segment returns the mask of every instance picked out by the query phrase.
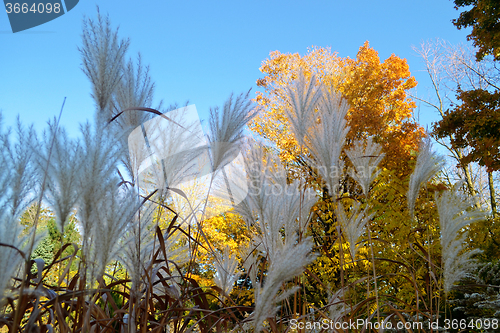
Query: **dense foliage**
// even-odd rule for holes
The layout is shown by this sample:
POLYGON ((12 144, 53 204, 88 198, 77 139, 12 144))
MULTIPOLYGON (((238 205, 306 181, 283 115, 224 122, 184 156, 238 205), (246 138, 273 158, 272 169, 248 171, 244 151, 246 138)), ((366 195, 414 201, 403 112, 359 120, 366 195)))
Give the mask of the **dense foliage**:
POLYGON ((453 20, 454 25, 460 29, 463 28, 472 27, 472 32, 467 36, 478 48, 476 55, 478 60, 482 60, 486 55, 490 55, 494 56, 496 60, 500 59, 500 6, 497 0, 454 0, 457 9, 472 6, 461 13, 457 19, 453 20))

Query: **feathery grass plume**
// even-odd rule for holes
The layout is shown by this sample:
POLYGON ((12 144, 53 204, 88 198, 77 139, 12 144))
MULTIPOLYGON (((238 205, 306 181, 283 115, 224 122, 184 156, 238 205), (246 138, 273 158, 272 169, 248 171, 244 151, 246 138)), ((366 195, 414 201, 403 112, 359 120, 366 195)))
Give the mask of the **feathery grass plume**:
POLYGON ((316 195, 312 189, 302 189, 297 181, 288 185, 285 170, 276 156, 269 155, 263 159, 264 155, 259 147, 246 155, 246 170, 248 177, 248 195, 235 210, 242 216, 248 226, 253 225, 257 227, 259 231, 255 241, 259 246, 259 250, 270 258, 280 249, 284 246, 281 230, 285 229, 285 243, 291 241, 296 234, 307 227, 309 213, 316 200, 316 195))
MULTIPOLYGON (((151 107, 154 94, 155 86, 151 79, 149 72, 149 66, 142 65, 142 57, 138 53, 136 66, 131 58, 124 67, 122 76, 113 95, 113 104, 116 111, 121 111, 128 108, 139 107, 151 107)), ((127 112, 116 119, 122 130, 128 131, 142 124, 151 118, 151 113, 143 112, 127 112)))
POLYGON ((351 170, 350 174, 358 183, 361 187, 365 196, 367 196, 372 182, 379 174, 382 170, 377 170, 377 167, 385 155, 381 153, 382 146, 372 141, 374 140, 370 136, 366 141, 366 147, 363 142, 358 140, 354 144, 353 148, 345 152, 355 167, 355 171, 351 170))
POLYGON ((471 251, 463 251, 468 235, 468 231, 460 232, 464 227, 470 224, 481 220, 485 218, 485 214, 475 209, 472 199, 467 197, 459 192, 459 187, 462 183, 456 183, 451 190, 445 191, 440 195, 436 194, 436 203, 438 211, 441 235, 442 259, 444 282, 444 290, 447 294, 451 289, 454 283, 467 276, 469 271, 475 266, 475 262, 471 257, 475 254, 481 252, 478 248, 471 251))
POLYGON ((236 207, 236 212, 241 215, 246 223, 248 228, 258 223, 259 216, 263 216, 268 202, 265 193, 264 188, 269 175, 269 169, 268 167, 270 160, 268 156, 264 156, 264 152, 262 148, 252 147, 245 155, 244 160, 246 174, 241 176, 247 176, 248 187, 247 185, 248 191, 247 197, 236 207))
POLYGON ((250 91, 245 94, 240 94, 235 98, 232 93, 224 104, 222 111, 217 107, 210 109, 209 123, 210 133, 208 140, 212 162, 212 171, 217 171, 227 163, 234 159, 239 151, 239 144, 243 136, 243 127, 256 115, 256 111, 248 97, 250 91))
POLYGON ((4 211, 0 211, 0 264, 2 268, 0 271, 0 310, 7 300, 4 298, 8 296, 7 290, 15 273, 22 265, 24 259, 19 252, 26 240, 26 237, 22 238, 20 236, 22 232, 22 228, 13 216, 4 211), (13 248, 7 246, 7 245, 15 247, 13 248))
POLYGON ((257 294, 260 291, 256 290, 260 287, 260 285, 257 280, 257 274, 259 269, 258 264, 259 266, 259 260, 258 251, 256 251, 257 247, 253 242, 249 242, 248 246, 242 248, 240 252, 243 260, 243 266, 247 275, 250 279, 252 286, 257 294))
POLYGON ((9 186, 9 182, 11 178, 11 172, 12 172, 10 164, 12 160, 8 153, 10 149, 9 133, 3 133, 2 128, 2 122, 3 118, 1 112, 0 113, 0 170, 0 211, 6 210, 8 206, 8 197, 7 195, 9 186))
MULTIPOLYGON (((24 227, 19 225, 17 220, 13 220, 8 217, 0 216, 0 245, 0 265, 2 265, 2 270, 0 270, 0 309, 7 305, 9 300, 18 297, 19 292, 19 288, 13 290, 14 283, 22 278, 23 271, 26 261, 26 251, 30 248, 25 246, 30 240, 31 233, 25 236, 21 236, 24 227)), ((43 237, 35 237, 34 247, 38 246, 40 239, 46 236, 43 232, 43 237)), ((24 289, 25 294, 28 289, 24 289)))
MULTIPOLYGON (((30 230, 27 234, 24 231, 24 226, 21 225, 17 216, 13 216, 10 212, 4 210, 0 210, 0 297, 0 310, 6 299, 10 294, 7 290, 12 281, 11 279, 22 270, 26 259, 31 255, 27 252, 30 248, 30 242, 33 237, 34 230, 30 230), (22 252, 25 257, 21 254, 22 252)), ((36 248, 41 239, 45 237, 46 233, 38 233, 34 239, 33 248, 36 248)))
POLYGON ((44 138, 43 142, 38 142, 34 148, 37 159, 39 172, 41 176, 45 175, 47 178, 46 184, 47 188, 46 197, 56 216, 56 224, 59 231, 63 233, 68 219, 77 202, 79 195, 78 186, 80 169, 83 162, 81 159, 81 148, 77 141, 69 139, 64 129, 57 128, 55 123, 49 123, 49 128, 44 134, 44 138))
POLYGON ((180 224, 186 223, 191 224, 198 220, 212 216, 218 215, 220 210, 215 203, 217 198, 208 195, 208 183, 210 176, 210 174, 184 182, 175 186, 176 189, 182 191, 182 195, 177 195, 172 191, 168 198, 169 206, 170 208, 179 214, 180 224), (205 207, 204 211, 202 213, 203 207, 205 207), (196 218, 192 218, 196 215, 196 218))
POLYGON ((78 213, 78 220, 81 224, 83 235, 83 251, 85 255, 89 254, 88 250, 89 242, 93 233, 92 231, 95 225, 101 217, 99 211, 103 206, 102 201, 108 200, 109 193, 110 189, 117 186, 118 182, 114 174, 116 170, 118 160, 121 155, 120 148, 116 143, 117 138, 112 135, 101 126, 94 128, 88 123, 81 126, 81 130, 83 138, 82 145, 82 154, 81 158, 82 162, 78 184, 80 195, 77 203, 78 213))
POLYGON ((304 145, 305 138, 312 125, 313 125, 315 109, 322 95, 321 87, 317 86, 314 74, 310 79, 306 79, 304 72, 301 70, 298 74, 297 79, 287 87, 287 91, 290 107, 285 108, 285 113, 290 123, 293 132, 297 141, 300 146, 304 145))
POLYGON ((327 88, 324 89, 323 97, 319 106, 318 113, 319 121, 315 123, 308 133, 306 145, 313 158, 308 160, 325 182, 331 196, 335 196, 338 189, 338 184, 343 172, 344 162, 339 158, 344 145, 346 136, 349 131, 345 117, 349 108, 347 102, 343 99, 339 93, 329 92, 327 88))
MULTIPOLYGON (((276 253, 279 253, 279 250, 283 248, 283 238, 281 231, 284 226, 285 221, 282 219, 282 215, 279 213, 287 213, 281 205, 285 203, 282 196, 277 196, 267 195, 268 202, 263 216, 257 217, 258 223, 258 233, 254 237, 254 242, 259 244, 258 249, 270 260, 275 257, 276 253)), ((262 190, 268 191, 275 187, 267 186, 262 190)))
MULTIPOLYGON (((121 159, 124 164, 128 164, 126 167, 130 177, 134 185, 138 188, 140 187, 139 180, 140 180, 139 175, 144 162, 149 158, 151 154, 148 146, 144 144, 143 139, 137 141, 137 138, 143 138, 143 133, 135 130, 128 135, 127 139, 128 157, 122 157, 121 159)), ((125 143, 121 146, 125 149, 125 143)))
POLYGON ((261 230, 267 230, 268 225, 273 225, 268 231, 273 233, 272 240, 278 242, 279 247, 283 247, 281 229, 284 228, 285 244, 293 240, 295 235, 306 230, 309 220, 310 210, 317 200, 316 193, 311 189, 302 189, 298 181, 288 184, 286 172, 275 156, 274 166, 269 174, 270 177, 264 189, 268 194, 266 199, 267 203, 263 217, 259 222, 261 230))
POLYGON ((107 192, 104 197, 100 199, 98 208, 96 206, 96 219, 92 228, 90 239, 91 248, 88 250, 89 255, 88 260, 91 264, 91 276, 94 280, 102 275, 107 264, 113 259, 117 259, 122 248, 120 241, 126 234, 140 205, 137 195, 130 190, 121 190, 117 187, 118 179, 115 177, 113 182, 108 182, 107 192))
POLYGON ((298 290, 298 286, 290 289, 278 295, 278 293, 284 283, 290 280, 303 272, 304 267, 313 262, 316 257, 311 251, 313 243, 310 238, 303 239, 301 243, 297 243, 297 236, 293 236, 293 241, 291 241, 282 249, 277 252, 271 263, 263 286, 255 289, 255 309, 252 314, 254 326, 257 333, 261 331, 263 321, 267 318, 273 317, 279 308, 275 305, 298 290))
POLYGON ((230 254, 230 248, 226 245, 222 254, 216 254, 214 263, 216 270, 215 274, 214 279, 215 284, 223 291, 223 295, 225 296, 230 294, 234 286, 234 284, 239 277, 238 266, 238 262, 236 254, 230 254))
POLYGON ((78 49, 82 56, 83 65, 82 69, 91 82, 92 86, 92 95, 97 105, 97 111, 96 120, 106 122, 111 118, 111 112, 110 103, 112 95, 120 81, 123 67, 123 59, 129 45, 129 39, 120 39, 118 36, 118 30, 113 30, 108 17, 102 17, 98 7, 97 12, 97 21, 85 18, 83 24, 82 47, 78 49))
MULTIPOLYGON (((36 182, 36 171, 32 159, 32 152, 30 139, 34 136, 32 132, 26 133, 18 120, 17 133, 17 142, 13 144, 10 141, 10 129, 5 132, 0 131, 0 241, 0 309, 4 304, 7 290, 12 281, 12 277, 21 269, 25 259, 29 258, 30 241, 33 235, 31 230, 26 234, 23 227, 19 222, 19 217, 32 201, 33 194, 29 192, 34 190, 36 182), (24 258, 20 251, 24 253, 24 258)), ((43 235, 41 232, 34 240, 33 249, 43 235)), ((1 113, 0 115, 0 126, 1 124, 1 113)))
POLYGON ((328 309, 328 316, 334 323, 338 322, 342 322, 343 317, 350 312, 350 307, 346 306, 344 299, 344 294, 347 289, 346 287, 340 289, 334 293, 329 292, 328 303, 329 304, 328 309))
POLYGON ((117 256, 124 266, 131 277, 132 283, 132 290, 140 289, 140 281, 146 268, 145 264, 149 261, 154 249, 153 218, 156 205, 152 204, 148 204, 146 207, 137 212, 134 216, 125 235, 120 241, 120 246, 122 249, 117 256))
POLYGON ((37 174, 34 162, 33 150, 32 149, 33 144, 31 140, 35 135, 32 128, 25 131, 18 118, 16 132, 17 136, 15 144, 10 142, 10 129, 5 133, 0 133, 1 162, 3 177, 0 177, 0 181, 4 187, 3 200, 0 198, 0 209, 4 209, 9 210, 12 216, 17 217, 21 215, 29 206, 35 198, 34 193, 38 184, 37 174))
POLYGON ((207 151, 203 137, 199 134, 202 130, 198 120, 193 118, 196 114, 194 106, 187 106, 164 114, 148 121, 142 126, 136 127, 128 137, 129 147, 133 153, 134 172, 138 174, 137 186, 146 191, 151 191, 158 189, 162 195, 166 195, 169 188, 175 187, 179 184, 195 178, 199 172, 198 167, 201 163, 198 158, 203 159, 203 153, 207 151))
POLYGON ((254 226, 258 228, 253 240, 254 248, 261 252, 267 258, 270 264, 264 285, 256 281, 258 254, 249 255, 245 260, 245 269, 249 272, 254 288, 256 303, 255 311, 252 315, 256 332, 260 332, 262 328, 262 322, 267 318, 274 316, 277 310, 276 303, 284 299, 297 290, 297 287, 277 295, 283 283, 302 273, 303 268, 314 260, 315 255, 311 254, 312 242, 310 238, 306 238, 299 242, 298 235, 301 228, 306 229, 309 213, 316 200, 313 190, 302 190, 297 183, 288 184, 285 171, 276 156, 266 156, 265 160, 262 149, 256 149, 249 152, 246 157, 246 162, 249 187, 248 196, 236 209, 246 221, 248 226, 254 226), (282 232, 284 228, 284 236, 282 232))
POLYGON ((430 136, 426 136, 421 140, 419 151, 415 168, 410 178, 410 182, 407 197, 410 214, 413 217, 416 200, 421 187, 435 175, 444 166, 444 159, 435 152, 432 151, 432 145, 430 136))
POLYGON ((206 177, 205 182, 208 189, 208 184, 212 183, 212 187, 208 194, 210 194, 204 214, 205 218, 212 216, 219 215, 226 211, 231 210, 244 200, 247 196, 248 192, 248 186, 246 174, 246 166, 244 156, 244 154, 241 150, 236 157, 232 161, 221 168, 221 171, 206 177))
POLYGON ((358 202, 354 202, 351 208, 350 218, 347 218, 344 207, 340 201, 339 201, 335 211, 340 223, 344 236, 349 244, 349 249, 354 262, 356 254, 359 244, 356 243, 363 233, 365 229, 367 222, 373 217, 374 213, 367 215, 368 207, 361 211, 360 206, 362 205, 358 202))
POLYGON ((11 198, 9 194, 10 190, 10 186, 9 182, 11 179, 11 175, 12 171, 10 168, 10 162, 5 155, 3 150, 0 150, 0 211, 4 211, 7 212, 12 213, 12 209, 9 209, 10 203, 9 199, 11 198))
MULTIPOLYGON (((137 65, 130 59, 124 68, 122 77, 112 96, 112 101, 114 112, 120 112, 124 110, 136 107, 141 107, 150 108, 152 103, 154 92, 154 85, 149 74, 149 67, 142 64, 142 59, 139 53, 137 60, 137 65)), ((152 118, 153 113, 135 110, 130 110, 120 114, 113 122, 110 126, 121 135, 123 135, 123 139, 118 142, 123 145, 124 153, 121 160, 133 182, 135 182, 136 175, 134 171, 132 157, 127 152, 128 136, 133 130, 152 118)), ((160 109, 161 105, 156 109, 160 109)))

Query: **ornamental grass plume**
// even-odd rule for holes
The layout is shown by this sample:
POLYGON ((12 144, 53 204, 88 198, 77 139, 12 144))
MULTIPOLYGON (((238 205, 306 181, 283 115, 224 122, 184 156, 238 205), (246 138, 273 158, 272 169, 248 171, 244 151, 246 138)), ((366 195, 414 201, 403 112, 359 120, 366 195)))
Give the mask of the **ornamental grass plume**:
POLYGON ((224 249, 222 254, 216 254, 214 263, 216 270, 214 277, 214 281, 217 286, 222 290, 224 297, 227 297, 231 292, 234 286, 234 284, 239 277, 238 266, 238 262, 236 254, 230 254, 230 249, 227 245, 224 249))
POLYGON ((132 290, 140 289, 141 278, 146 268, 146 263, 149 261, 154 249, 155 244, 153 222, 154 212, 157 207, 155 204, 148 204, 144 207, 136 212, 125 234, 120 241, 121 250, 117 256, 131 277, 132 285, 132 290))
POLYGON ((349 106, 339 93, 330 92, 324 87, 323 97, 318 109, 318 120, 308 132, 307 141, 306 145, 312 156, 310 163, 319 174, 327 186, 331 196, 335 195, 338 189, 339 181, 343 173, 344 163, 340 158, 341 154, 349 128, 345 119, 349 106))
POLYGON ((15 145, 11 143, 9 138, 10 134, 10 129, 5 133, 0 133, 0 164, 2 176, 0 176, 0 184, 3 188, 2 195, 3 199, 0 199, 0 209, 5 209, 8 213, 14 217, 18 217, 26 210, 36 197, 35 193, 39 184, 38 174, 35 166, 31 139, 35 136, 32 129, 25 130, 18 119, 16 132, 17 136, 15 145))
POLYGON ((208 143, 210 151, 212 163, 212 169, 214 172, 218 170, 226 164, 233 160, 239 151, 241 140, 243 137, 243 129, 252 118, 256 115, 256 111, 248 97, 250 91, 245 94, 239 94, 236 98, 231 94, 224 104, 222 111, 217 107, 210 109, 209 122, 210 133, 208 137, 208 143))
POLYGON ((374 142, 372 137, 369 137, 366 141, 366 145, 361 141, 356 141, 352 149, 345 152, 354 166, 354 170, 350 170, 350 174, 353 179, 356 180, 361 187, 365 196, 368 196, 369 189, 371 184, 376 178, 380 174, 381 170, 377 170, 377 167, 385 155, 381 153, 382 146, 374 142))
POLYGON ((266 180, 269 176, 269 170, 267 166, 270 162, 269 157, 264 155, 264 150, 259 148, 251 148, 246 154, 244 159, 245 167, 245 174, 240 175, 247 178, 248 186, 248 192, 247 196, 236 208, 237 213, 241 215, 246 223, 248 228, 258 223, 258 217, 263 216, 268 202, 264 189, 265 188, 266 180))
POLYGON ((125 166, 126 169, 129 174, 133 187, 139 188, 140 186, 139 182, 140 178, 139 176, 143 163, 151 156, 150 149, 140 140, 135 139, 142 136, 138 132, 134 131, 128 135, 126 144, 122 144, 123 149, 126 145, 128 149, 128 155, 124 152, 127 156, 122 155, 121 160, 125 166))
POLYGON ((341 228, 344 236, 349 244, 349 249, 354 262, 356 254, 359 246, 358 240, 364 232, 366 227, 367 222, 370 221, 374 214, 367 214, 369 207, 365 208, 362 212, 360 208, 361 204, 358 202, 354 202, 352 206, 349 218, 347 218, 344 207, 340 201, 339 201, 335 211, 340 223, 341 228))
POLYGON ((79 181, 80 196, 78 202, 78 214, 82 229, 83 244, 82 248, 90 274, 90 281, 101 276, 107 263, 112 259, 116 257, 121 249, 120 242, 127 232, 140 205, 139 199, 136 193, 118 186, 120 181, 116 176, 117 163, 122 153, 120 147, 117 143, 119 139, 97 123, 95 130, 88 124, 81 128, 83 136, 82 155, 82 163, 79 181))
POLYGON ((100 126, 93 128, 88 124, 80 126, 83 138, 82 145, 82 162, 80 176, 78 182, 78 188, 80 195, 77 203, 78 213, 78 220, 80 223, 83 240, 82 249, 86 259, 90 255, 89 248, 92 243, 92 237, 94 233, 94 228, 104 213, 99 211, 104 208, 109 204, 114 204, 109 197, 115 190, 118 185, 118 181, 115 175, 118 161, 121 155, 120 147, 116 143, 116 138, 100 126))
POLYGON ((265 242, 266 247, 273 248, 281 248, 286 243, 292 241, 294 236, 305 231, 310 220, 309 215, 312 207, 317 201, 316 195, 312 189, 304 189, 300 186, 299 181, 288 183, 285 170, 279 163, 279 161, 276 157, 274 164, 275 166, 269 175, 271 177, 268 181, 263 190, 267 193, 267 204, 259 223, 260 229, 264 235, 268 234, 272 234, 272 245, 265 242), (281 229, 284 233, 284 243, 281 231, 281 229))
POLYGON ((23 247, 23 244, 27 241, 26 237, 22 238, 21 236, 23 228, 19 224, 14 217, 3 210, 0 214, 0 264, 2 268, 0 271, 0 309, 5 304, 6 298, 9 294, 7 291, 12 279, 16 272, 22 265, 24 259, 20 252, 23 247))
POLYGON ((82 150, 78 142, 74 140, 69 139, 64 129, 57 128, 55 123, 50 123, 48 130, 45 134, 43 142, 38 142, 33 149, 36 155, 39 173, 41 177, 47 177, 46 184, 46 199, 54 211, 56 219, 56 225, 59 231, 63 233, 69 217, 79 198, 78 184, 80 175, 81 166, 83 162, 81 159, 82 150))
POLYGON ((289 184, 283 167, 276 156, 267 156, 264 163, 263 158, 263 152, 256 149, 248 154, 246 158, 249 194, 235 210, 241 214, 248 226, 254 225, 260 231, 255 237, 255 242, 260 245, 258 249, 270 258, 275 257, 275 253, 294 238, 291 237, 306 229, 310 211, 316 200, 316 195, 312 189, 302 189, 298 181, 289 184), (286 235, 283 240, 282 229, 286 235))
POLYGON ((32 247, 34 250, 39 243, 47 234, 40 231, 33 239, 33 229, 26 233, 23 226, 19 223, 19 217, 11 214, 5 211, 0 211, 0 299, 0 310, 5 304, 6 298, 11 296, 12 294, 8 292, 9 287, 13 281, 12 279, 19 273, 22 273, 23 265, 27 259, 31 255, 29 252, 32 247), (33 246, 30 245, 33 240, 33 246))
MULTIPOLYGON (((136 66, 130 58, 125 66, 123 66, 121 77, 113 94, 113 98, 112 102, 114 107, 114 112, 120 112, 126 109, 136 107, 141 107, 150 108, 152 104, 154 94, 155 86, 151 79, 149 72, 149 66, 142 65, 142 57, 138 53, 136 66)), ((147 112, 125 112, 115 120, 122 131, 128 132, 152 118, 152 114, 147 112)))
POLYGON ((96 121, 104 123, 111 119, 112 113, 110 106, 112 95, 119 83, 122 74, 123 66, 123 58, 129 46, 129 39, 119 39, 118 34, 118 30, 113 31, 108 17, 102 17, 98 7, 97 12, 97 21, 85 18, 83 24, 82 42, 83 46, 78 48, 82 56, 83 66, 83 71, 92 83, 92 96, 96 102, 97 110, 96 121))
POLYGON ((317 198, 312 189, 302 189, 297 182, 289 184, 284 170, 277 157, 269 155, 264 158, 264 152, 260 149, 254 149, 247 154, 246 159, 249 192, 247 197, 236 209, 248 225, 256 228, 252 243, 244 252, 247 254, 244 266, 251 279, 254 289, 256 304, 255 309, 252 315, 255 331, 259 333, 262 329, 262 323, 266 318, 273 317, 277 310, 276 304, 296 291, 298 287, 293 288, 278 295, 283 283, 302 273, 304 267, 311 263, 316 258, 311 252, 313 244, 311 238, 299 239, 299 235, 304 231, 309 221, 309 213, 317 198), (259 252, 270 264, 265 282, 257 282, 258 258, 259 254, 253 252, 259 252))
MULTIPOLYGON (((13 278, 23 267, 23 262, 32 255, 29 251, 36 247, 38 242, 45 234, 39 233, 36 237, 32 237, 35 230, 29 230, 27 234, 19 221, 19 217, 33 200, 33 191, 37 182, 36 171, 32 159, 33 155, 32 144, 29 140, 33 137, 32 132, 28 135, 18 121, 17 136, 17 142, 12 144, 9 137, 10 129, 6 132, 0 131, 0 269, 0 308, 4 305, 6 300, 11 294, 8 290, 13 278)), ((0 113, 0 126, 2 117, 0 113)))
POLYGON ((255 309, 252 315, 253 324, 257 333, 263 330, 262 324, 267 318, 274 317, 279 308, 276 304, 287 298, 299 289, 298 285, 278 294, 284 283, 301 274, 304 268, 315 260, 316 255, 310 253, 313 243, 311 238, 307 238, 298 243, 297 235, 282 248, 277 251, 272 259, 264 284, 255 289, 255 309))
POLYGON ((103 273, 106 265, 113 259, 117 258, 119 253, 124 249, 119 242, 124 238, 132 223, 135 215, 140 207, 140 202, 138 199, 137 194, 130 190, 125 189, 123 190, 117 187, 118 179, 114 178, 115 182, 109 182, 107 192, 104 197, 100 199, 98 207, 95 207, 97 210, 89 239, 91 246, 88 250, 87 262, 91 264, 91 269, 93 280, 100 277, 103 273))
POLYGON ((252 241, 245 247, 240 250, 241 256, 243 260, 243 266, 247 275, 251 282, 254 288, 256 293, 260 291, 256 290, 260 287, 260 283, 258 283, 257 279, 257 275, 259 268, 258 266, 260 261, 258 255, 258 251, 256 251, 257 247, 252 241))
POLYGON ((470 224, 485 219, 484 213, 474 208, 473 198, 467 197, 458 191, 461 183, 456 183, 451 190, 445 191, 440 195, 436 194, 436 203, 438 211, 441 235, 442 259, 444 282, 444 290, 447 294, 451 289, 454 283, 465 277, 469 276, 469 271, 475 267, 475 261, 472 256, 482 251, 477 249, 468 251, 463 248, 468 238, 468 231, 461 232, 462 229, 470 224))
MULTIPOLYGON (((149 67, 142 64, 142 59, 139 53, 136 66, 131 58, 123 68, 123 72, 120 80, 112 96, 113 113, 117 115, 109 126, 122 138, 119 142, 123 147, 123 154, 121 158, 122 163, 134 183, 137 177, 137 170, 134 168, 135 164, 133 160, 136 156, 132 156, 127 152, 130 144, 134 143, 129 140, 129 134, 135 129, 152 119, 153 113, 133 109, 138 107, 147 108, 151 107, 154 94, 154 85, 149 74, 149 67)), ((130 150, 136 153, 138 150, 130 150)), ((161 104, 157 108, 161 108, 161 104)))
POLYGON ((290 107, 285 108, 285 113, 286 115, 299 146, 303 146, 305 142, 305 138, 314 121, 315 108, 320 100, 322 94, 321 87, 317 85, 316 80, 314 75, 309 79, 306 78, 304 72, 301 70, 298 74, 297 79, 290 85, 286 89, 288 96, 290 107))
POLYGON ((432 145, 430 136, 426 136, 421 140, 419 151, 415 168, 410 178, 410 182, 407 197, 410 214, 413 218, 415 204, 420 188, 436 174, 440 171, 444 164, 444 159, 435 152, 432 151, 432 145))
POLYGON ((333 293, 329 290, 328 305, 329 303, 328 310, 328 316, 334 323, 338 322, 342 322, 342 318, 349 313, 350 309, 351 308, 346 305, 345 301, 345 292, 348 288, 345 287, 338 290, 337 292, 333 293))
POLYGON ((166 113, 164 118, 160 116, 146 122, 142 127, 137 127, 129 137, 128 141, 136 148, 143 149, 138 151, 137 157, 145 157, 141 160, 134 161, 135 167, 140 175, 137 183, 139 187, 151 191, 158 189, 160 194, 167 195, 168 188, 174 188, 180 184, 196 178, 199 173, 199 165, 203 159, 203 153, 206 153, 206 147, 197 127, 196 121, 189 118, 190 106, 166 113))
MULTIPOLYGON (((3 148, 5 144, 4 141, 3 134, 0 138, 0 142, 2 149, 0 149, 0 211, 7 211, 9 204, 8 195, 7 195, 9 188, 9 182, 11 178, 10 160, 7 155, 5 150, 3 148)), ((1 118, 1 113, 0 116, 1 118)))

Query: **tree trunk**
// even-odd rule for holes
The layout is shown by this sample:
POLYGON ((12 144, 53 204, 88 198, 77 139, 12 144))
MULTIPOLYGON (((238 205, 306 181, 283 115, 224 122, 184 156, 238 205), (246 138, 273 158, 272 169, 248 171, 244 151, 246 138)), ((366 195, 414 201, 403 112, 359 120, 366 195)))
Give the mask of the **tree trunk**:
POLYGON ((495 190, 493 180, 493 174, 492 172, 488 172, 488 179, 490 195, 490 199, 492 214, 493 218, 496 218, 498 214, 497 212, 497 208, 495 194, 495 190))

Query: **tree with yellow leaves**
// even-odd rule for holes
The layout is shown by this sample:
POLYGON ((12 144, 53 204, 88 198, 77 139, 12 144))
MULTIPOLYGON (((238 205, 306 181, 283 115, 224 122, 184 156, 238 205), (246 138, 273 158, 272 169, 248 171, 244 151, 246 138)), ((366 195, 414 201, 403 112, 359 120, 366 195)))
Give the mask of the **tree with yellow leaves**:
MULTIPOLYGON (((399 259, 397 253, 403 253, 416 262, 420 259, 408 246, 408 236, 417 224, 407 215, 405 194, 408 189, 408 177, 412 171, 421 138, 425 135, 424 130, 412 117, 415 104, 408 94, 408 90, 416 86, 416 81, 410 73, 406 60, 393 55, 382 62, 375 50, 366 43, 359 50, 356 59, 339 57, 328 48, 313 48, 305 55, 272 52, 260 69, 266 76, 256 83, 265 90, 257 93, 256 100, 260 108, 250 127, 256 133, 268 140, 277 151, 291 178, 304 177, 310 186, 320 185, 323 189, 323 197, 317 202, 309 230, 315 241, 316 248, 320 253, 318 260, 309 268, 310 272, 337 290, 363 276, 392 276, 394 267, 387 264, 399 259), (337 152, 342 162, 324 175, 310 163, 313 156, 317 165, 317 152, 309 149, 313 143, 306 143, 303 138, 316 136, 305 134, 311 128, 323 128, 303 123, 304 132, 297 129, 303 121, 298 114, 290 117, 290 109, 296 109, 297 104, 314 105, 315 93, 314 85, 324 88, 323 97, 340 93, 347 108, 345 115, 345 125, 335 120, 339 125, 330 127, 348 131, 336 145, 345 149, 337 152), (301 79, 303 73, 310 85, 304 86, 302 101, 294 100, 293 82, 301 79), (349 251, 357 248, 356 242, 366 225, 370 246, 359 246, 359 260, 355 260, 355 253, 349 251), (372 163, 381 169, 376 175, 369 173, 362 177, 364 167, 357 162, 372 163), (349 172, 349 176, 329 180, 328 175, 335 171, 343 173, 352 166, 357 172, 349 172), (360 217, 351 234, 341 222, 360 217), (339 182, 344 183, 343 190, 335 195, 331 190, 339 182), (373 208, 365 212, 369 219, 363 221, 361 212, 369 206, 373 208), (386 244, 379 241, 389 239, 395 245, 388 249, 386 244), (355 182, 359 184, 363 192, 355 191, 355 182), (345 208, 351 217, 342 219, 345 208), (373 257, 389 258, 386 262, 373 257), (405 220, 404 228, 399 228, 405 220)), ((396 278, 388 278, 386 289, 380 288, 380 294, 391 293, 392 287, 400 290, 401 295, 408 294, 416 286, 396 278)), ((313 302, 324 297, 317 292, 323 289, 313 280, 305 288, 310 294, 308 299, 313 302)), ((374 290, 379 290, 376 280, 364 296, 362 291, 357 297, 378 297, 374 290)), ((309 112, 317 112, 316 124, 329 119, 321 119, 320 112, 313 107, 309 112)), ((413 299, 405 296, 404 301, 412 304, 413 299)), ((330 143, 322 142, 330 147, 330 143)))
POLYGON ((284 54, 278 51, 271 52, 269 58, 264 61, 260 69, 266 76, 256 83, 265 90, 257 93, 256 100, 259 106, 259 113, 250 126, 251 130, 273 143, 279 151, 282 161, 289 166, 301 152, 296 140, 291 133, 285 114, 285 108, 290 107, 286 98, 286 86, 297 77, 301 69, 309 77, 314 74, 318 82, 326 85, 330 90, 340 92, 351 107, 346 115, 350 131, 347 136, 347 146, 351 145, 355 139, 365 139, 372 135, 376 142, 382 145, 386 157, 382 163, 383 167, 397 171, 401 174, 408 174, 408 162, 411 158, 411 153, 418 150, 418 141, 424 134, 424 130, 412 117, 415 104, 408 95, 408 90, 416 86, 416 81, 411 75, 406 60, 393 55, 381 63, 377 52, 366 43, 359 49, 356 59, 339 57, 328 48, 314 47, 304 56, 297 54, 284 54))

